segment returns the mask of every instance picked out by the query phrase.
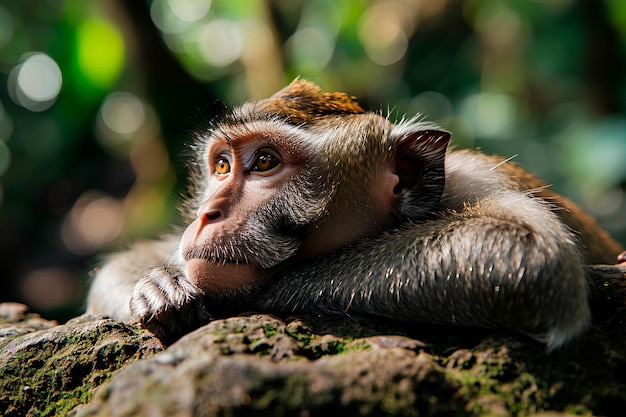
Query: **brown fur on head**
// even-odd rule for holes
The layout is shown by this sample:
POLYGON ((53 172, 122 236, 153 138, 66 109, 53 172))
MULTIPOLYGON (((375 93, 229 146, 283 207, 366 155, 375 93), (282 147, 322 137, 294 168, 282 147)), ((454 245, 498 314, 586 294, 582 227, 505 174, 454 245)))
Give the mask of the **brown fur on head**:
POLYGON ((241 114, 255 113, 257 119, 261 115, 284 118, 286 122, 296 125, 305 124, 317 120, 322 116, 353 114, 362 114, 367 112, 356 102, 354 97, 341 92, 323 92, 320 87, 308 81, 295 78, 289 85, 268 98, 256 102, 248 103, 241 107, 241 114))

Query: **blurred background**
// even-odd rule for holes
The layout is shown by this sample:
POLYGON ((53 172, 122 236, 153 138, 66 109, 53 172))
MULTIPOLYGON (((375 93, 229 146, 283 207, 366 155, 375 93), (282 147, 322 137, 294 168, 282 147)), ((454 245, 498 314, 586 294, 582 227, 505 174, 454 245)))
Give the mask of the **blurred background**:
POLYGON ((104 0, 0 0, 0 301, 22 301, 47 317, 63 320, 80 313, 89 273, 103 252, 131 239, 154 236, 177 220, 174 202, 184 185, 185 160, 179 156, 194 131, 203 127, 220 101, 229 105, 270 95, 298 75, 321 84, 327 90, 340 90, 358 96, 364 106, 398 117, 420 113, 453 132, 456 147, 479 147, 488 152, 509 156, 546 179, 557 190, 581 204, 624 244, 626 237, 626 3, 621 0, 257 0, 104 0))

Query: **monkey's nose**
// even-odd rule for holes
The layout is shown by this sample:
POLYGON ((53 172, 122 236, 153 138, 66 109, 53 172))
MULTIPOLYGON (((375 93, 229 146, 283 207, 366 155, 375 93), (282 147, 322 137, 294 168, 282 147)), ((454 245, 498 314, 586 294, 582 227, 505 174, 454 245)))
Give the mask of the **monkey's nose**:
POLYGON ((221 212, 218 210, 214 210, 212 211, 204 214, 210 220, 214 220, 220 217, 221 217, 221 212))
POLYGON ((200 230, 209 224, 218 221, 222 216, 222 212, 217 209, 208 210, 204 211, 198 213, 199 229, 200 230))

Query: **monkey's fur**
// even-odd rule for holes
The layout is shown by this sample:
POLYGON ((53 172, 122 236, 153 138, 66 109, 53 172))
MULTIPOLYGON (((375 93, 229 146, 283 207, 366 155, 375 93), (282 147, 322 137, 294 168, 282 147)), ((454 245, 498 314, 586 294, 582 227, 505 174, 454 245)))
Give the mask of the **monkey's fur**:
POLYGON ((297 80, 268 99, 244 104, 227 116, 213 122, 195 139, 191 197, 182 206, 191 223, 184 234, 138 244, 109 258, 97 274, 88 297, 87 312, 126 320, 137 319, 165 340, 172 340, 215 317, 251 310, 282 313, 365 313, 405 321, 516 329, 546 343, 551 350, 578 336, 591 323, 584 263, 613 263, 623 249, 584 212, 513 162, 474 151, 446 151, 450 135, 432 125, 411 119, 394 124, 378 114, 365 111, 350 97, 342 93, 325 93, 309 82, 297 80), (271 150, 250 165, 247 147, 271 150), (237 168, 240 160, 248 164, 245 169, 237 168))

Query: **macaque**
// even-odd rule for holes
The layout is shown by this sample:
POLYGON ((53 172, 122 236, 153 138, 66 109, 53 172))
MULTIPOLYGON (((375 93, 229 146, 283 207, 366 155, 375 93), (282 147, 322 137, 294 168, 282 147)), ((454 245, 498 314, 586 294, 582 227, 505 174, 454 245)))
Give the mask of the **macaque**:
POLYGON ((546 184, 509 160, 470 150, 449 150, 450 133, 416 118, 394 123, 377 113, 365 111, 353 98, 343 93, 326 93, 310 82, 298 79, 269 98, 246 104, 207 124, 206 130, 198 133, 192 146, 190 197, 181 205, 189 224, 184 231, 153 242, 141 242, 110 257, 97 272, 88 297, 87 313, 140 322, 165 341, 172 341, 214 318, 252 311, 279 313, 368 314, 405 322, 510 329, 527 334, 554 349, 579 336, 590 323, 585 263, 613 263, 624 249, 576 205, 552 191, 546 184))

